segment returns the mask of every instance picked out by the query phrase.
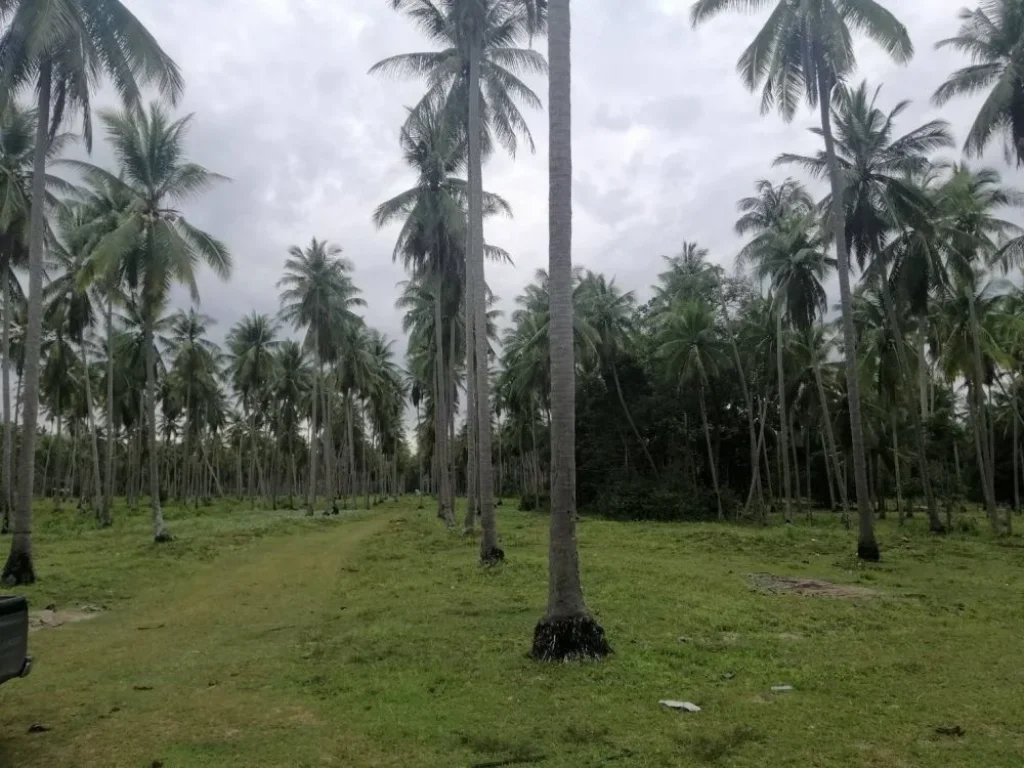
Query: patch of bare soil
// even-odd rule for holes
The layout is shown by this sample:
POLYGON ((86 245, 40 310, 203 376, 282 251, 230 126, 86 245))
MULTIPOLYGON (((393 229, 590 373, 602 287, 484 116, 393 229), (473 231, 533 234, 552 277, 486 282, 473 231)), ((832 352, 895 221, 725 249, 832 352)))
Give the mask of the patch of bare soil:
POLYGON ((768 574, 751 574, 750 582, 753 589, 767 594, 796 594, 801 596, 843 598, 848 599, 878 597, 878 592, 872 589, 856 585, 838 584, 826 581, 791 577, 785 577, 768 574))
POLYGON ((55 610, 52 606, 40 611, 31 612, 29 618, 29 631, 33 632, 47 628, 57 628, 65 625, 95 619, 104 612, 100 607, 86 605, 77 610, 55 610))

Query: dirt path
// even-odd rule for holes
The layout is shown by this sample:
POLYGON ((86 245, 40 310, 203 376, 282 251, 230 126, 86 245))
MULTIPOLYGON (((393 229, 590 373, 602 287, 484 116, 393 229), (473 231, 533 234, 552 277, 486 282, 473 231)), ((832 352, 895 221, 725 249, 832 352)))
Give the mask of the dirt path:
POLYGON ((334 604, 338 577, 357 552, 360 543, 387 525, 387 516, 341 522, 323 531, 265 539, 207 564, 197 565, 193 576, 144 593, 94 621, 34 634, 32 651, 37 660, 32 676, 0 691, 0 767, 65 766, 258 765, 263 743, 280 749, 282 740, 296 741, 296 765, 305 764, 298 756, 312 731, 327 727, 303 703, 301 676, 309 664, 308 635, 341 609, 334 604), (33 722, 49 727, 46 733, 27 733, 33 722), (217 760, 208 763, 211 743, 217 745, 217 760))

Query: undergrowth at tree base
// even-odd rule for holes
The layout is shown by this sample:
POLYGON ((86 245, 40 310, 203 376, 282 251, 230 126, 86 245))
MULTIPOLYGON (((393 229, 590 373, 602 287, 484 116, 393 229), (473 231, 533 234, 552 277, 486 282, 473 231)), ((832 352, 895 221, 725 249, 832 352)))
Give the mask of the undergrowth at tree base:
POLYGON ((545 618, 536 625, 530 656, 539 661, 561 662, 579 660, 599 660, 610 654, 612 650, 606 639, 603 628, 589 615, 569 617, 545 618))

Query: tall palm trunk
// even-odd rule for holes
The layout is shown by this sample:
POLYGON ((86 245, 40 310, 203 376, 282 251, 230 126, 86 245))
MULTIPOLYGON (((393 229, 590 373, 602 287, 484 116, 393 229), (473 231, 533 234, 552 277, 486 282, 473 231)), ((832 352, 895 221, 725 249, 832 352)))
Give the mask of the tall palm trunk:
POLYGON ((2 394, 3 422, 3 463, 2 471, 3 493, 3 512, 2 533, 9 531, 13 500, 12 482, 13 436, 11 417, 10 386, 10 326, 12 318, 10 290, 11 277, 9 264, 4 264, 2 278, 3 313, 2 346, 2 394))
POLYGON ((113 338, 113 299, 111 294, 107 299, 106 318, 106 330, 107 358, 106 365, 107 387, 106 397, 107 403, 105 418, 106 444, 106 455, 105 459, 106 473, 105 495, 103 508, 104 516, 100 524, 104 526, 112 525, 112 507, 114 492, 114 406, 114 361, 113 338))
POLYGON ((813 365, 816 387, 822 414, 822 420, 824 424, 824 437, 828 455, 826 462, 831 460, 842 506, 844 516, 848 514, 849 505, 847 495, 847 489, 839 480, 842 475, 832 422, 830 415, 819 362, 815 356, 813 365))
POLYGON ((745 371, 727 305, 724 298, 721 305, 735 365, 746 407, 750 448, 750 462, 752 477, 752 492, 748 500, 747 510, 751 500, 756 506, 755 513, 760 514, 762 510, 763 498, 758 450, 753 398, 745 376, 745 371))
POLYGON ((34 583, 35 577, 31 544, 31 530, 35 467, 35 445, 39 403, 39 370, 42 334, 42 311, 43 253, 45 242, 45 178, 51 103, 52 61, 47 59, 40 63, 38 76, 35 149, 32 185, 32 202, 30 218, 28 314, 24 340, 24 389, 25 405, 19 461, 19 485, 13 517, 13 533, 10 552, 2 573, 3 584, 11 586, 34 583))
MULTIPOLYGON (((897 423, 895 408, 891 413, 892 447, 894 467, 894 475, 897 511, 901 521, 904 514, 901 476, 899 454, 897 423)), ((912 405, 908 410, 914 410, 912 405)), ((936 518, 938 518, 937 509, 936 511, 936 518)))
POLYGON ((712 444, 705 399, 705 383, 702 378, 699 391, 699 400, 702 422, 706 445, 709 469, 712 480, 713 488, 716 497, 718 520, 723 522, 724 518, 724 513, 718 481, 718 477, 716 463, 712 444))
POLYGON ((466 475, 467 503, 463 529, 463 534, 470 534, 474 532, 478 508, 478 464, 477 447, 476 374, 474 363, 475 353, 474 339, 475 335, 475 324, 473 300, 470 290, 472 282, 467 268, 465 304, 465 334, 466 384, 467 460, 466 475))
POLYGON ((969 320, 972 344, 972 357, 974 385, 971 390, 975 405, 975 423, 978 437, 977 452, 979 471, 987 514, 994 530, 998 530, 999 524, 991 471, 993 457, 990 455, 984 389, 984 372, 981 349, 979 323, 977 315, 973 286, 968 286, 967 294, 969 313, 969 320))
POLYGON ((92 458, 92 474, 94 506, 97 519, 102 526, 106 519, 100 474, 100 466, 98 440, 92 404, 91 377, 89 370, 89 364, 87 344, 84 337, 80 343, 82 360, 84 370, 87 418, 90 434, 90 443, 92 458))
POLYGON ((789 455, 788 424, 785 393, 786 382, 785 377, 783 347, 784 334, 783 329, 782 309, 781 305, 777 308, 776 327, 776 359, 779 407, 779 451, 781 458, 784 521, 788 523, 792 521, 791 502, 791 480, 789 463, 790 459, 789 455))
POLYGON ((314 332, 313 338, 315 361, 315 366, 313 374, 311 416, 309 448, 309 489, 307 497, 306 513, 308 517, 314 515, 314 510, 316 495, 316 472, 317 454, 316 450, 317 428, 318 386, 321 366, 320 359, 320 352, 318 340, 318 333, 314 332))
MULTIPOLYGON (((1018 419, 1014 416, 1012 427, 1012 438, 1013 442, 1012 451, 1013 473, 1013 487, 1014 499, 1013 510, 1018 513, 1020 509, 1019 474, 1018 457, 1018 447, 1019 443, 1018 430, 1018 419)), ((1016 386, 1013 394, 1016 398, 1016 386)))
MULTIPOLYGON (((945 532, 945 527, 941 520, 935 496, 932 489, 930 468, 928 458, 926 436, 922 419, 916 408, 912 407, 908 409, 915 438, 919 470, 931 531, 937 533, 945 532)), ((909 393, 913 388, 912 373, 905 347, 906 343, 886 276, 882 274, 879 279, 883 302, 895 343, 893 346, 896 353, 902 383, 909 393)))
POLYGON ((153 538, 156 543, 171 541, 172 536, 165 526, 160 496, 159 462, 157 452, 155 357, 153 322, 152 317, 147 317, 144 324, 144 340, 146 351, 146 406, 149 476, 152 516, 153 538))
POLYGON ((437 458, 438 492, 438 515, 450 529, 455 526, 454 511, 450 503, 451 478, 449 468, 447 437, 448 422, 447 407, 450 393, 446 392, 445 359, 443 337, 443 316, 441 304, 443 297, 443 278, 439 275, 437 280, 438 284, 434 302, 436 359, 435 364, 435 451, 437 458))
POLYGON ((481 562, 488 565, 504 559, 504 551, 500 548, 494 502, 494 486, 490 408, 490 387, 488 358, 485 273, 484 259, 481 131, 480 72, 483 59, 482 29, 475 28, 471 36, 469 50, 469 123, 468 140, 469 162, 469 245, 467 261, 467 284, 472 283, 472 301, 474 321, 473 345, 474 349, 473 374, 476 378, 475 397, 477 439, 478 509, 483 531, 480 553, 481 562))
POLYGON ((839 281, 846 378, 851 430, 852 456, 859 522, 858 558, 877 562, 880 558, 880 551, 875 537, 873 512, 870 505, 861 411, 861 403, 857 364, 857 345, 854 325, 849 256, 846 240, 844 189, 839 169, 831 127, 831 84, 826 77, 827 67, 819 60, 818 65, 818 98, 827 163, 833 199, 832 215, 837 257, 837 266, 839 281))
POLYGON ((916 334, 918 365, 918 381, 921 419, 926 420, 929 416, 928 399, 928 383, 929 371, 926 357, 925 332, 924 323, 926 322, 923 317, 919 322, 916 334))
POLYGON ((551 496, 548 605, 545 618, 536 626, 532 649, 533 658, 552 660, 585 657, 600 658, 610 651, 602 629, 589 614, 585 606, 580 579, 575 523, 576 512, 575 419, 575 367, 573 342, 572 269, 572 161, 570 15, 570 0, 549 0, 549 13, 549 237, 551 408, 551 496))

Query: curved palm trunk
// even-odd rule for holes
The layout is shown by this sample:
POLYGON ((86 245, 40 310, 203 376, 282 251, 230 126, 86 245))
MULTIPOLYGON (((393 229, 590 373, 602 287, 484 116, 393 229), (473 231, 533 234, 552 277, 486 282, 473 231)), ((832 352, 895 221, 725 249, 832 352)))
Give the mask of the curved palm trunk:
POLYGON ((981 350, 979 323, 977 316, 973 286, 970 286, 967 292, 972 349, 973 378, 974 382, 971 393, 974 400, 975 427, 977 434, 977 456, 979 464, 979 470, 986 510, 994 531, 999 529, 998 516, 991 473, 992 459, 989 449, 985 396, 983 387, 984 373, 981 350))
POLYGON ((104 505, 100 472, 100 466, 98 440, 92 404, 91 377, 89 371, 89 363, 87 345, 83 337, 80 345, 84 372, 86 396, 86 406, 88 423, 90 434, 90 445, 92 457, 92 473, 94 506, 98 521, 101 525, 105 525, 106 515, 104 505))
POLYGON ((575 423, 575 367, 573 343, 572 268, 572 192, 570 0, 549 0, 549 185, 550 360, 551 366, 551 446, 552 454, 548 605, 545 618, 536 626, 532 649, 532 657, 545 660, 562 660, 581 657, 600 658, 611 652, 602 630, 585 607, 580 579, 575 523, 576 510, 575 423))
POLYGON ((783 345, 783 333, 782 310, 781 305, 777 311, 776 344, 776 359, 780 424, 779 429, 779 450, 782 467, 782 480, 784 520, 788 523, 792 521, 791 498, 791 488, 788 424, 785 394, 785 379, 783 345))
POLYGON ((723 522, 724 518, 724 513, 718 481, 717 468, 712 444, 705 399, 705 384, 702 378, 699 391, 699 401, 708 458, 709 468, 716 497, 718 520, 723 522))
POLYGON ((10 285, 11 276, 9 265, 5 265, 2 274, 3 316, 2 345, 2 379, 3 435, 3 466, 2 471, 3 493, 3 513, 2 532, 6 534, 9 530, 13 499, 12 481, 13 437, 11 418, 10 385, 10 340, 11 308, 10 285))
POLYGON ((451 477, 449 471, 449 463, 447 453, 447 408, 448 396, 445 391, 445 362, 443 338, 443 321, 441 303, 443 296, 441 280, 439 275, 437 292, 434 303, 435 323, 435 345, 436 351, 435 368, 435 452, 437 468, 438 492, 438 515, 450 529, 455 525, 454 512, 449 502, 451 477))
POLYGON ((13 534, 10 552, 2 573, 3 583, 7 585, 29 584, 35 581, 31 544, 31 530, 35 467, 35 445, 39 403, 39 371, 42 331, 42 308, 43 254, 45 234, 45 213, 43 203, 45 196, 45 177, 51 102, 52 62, 47 59, 40 63, 38 77, 35 149, 32 185, 32 204, 30 218, 28 315, 24 341, 25 356, 24 367, 24 416, 19 461, 19 485, 13 517, 13 534))
POLYGON ((826 78, 824 62, 818 62, 818 97, 828 170, 833 198, 832 218, 837 255, 837 268, 839 280, 846 377, 851 429, 852 455, 859 521, 858 558, 877 562, 881 557, 874 531, 874 519, 870 504, 861 413, 860 389, 857 370, 856 333, 854 325, 849 256, 846 239, 844 191, 837 160, 831 126, 830 106, 831 85, 826 78))
POLYGON ((114 402, 114 365, 113 342, 113 297, 108 297, 106 317, 107 361, 106 365, 107 383, 107 391, 106 395, 107 403, 105 418, 106 442, 105 472, 106 480, 103 509, 105 514, 100 524, 105 527, 112 524, 112 507, 114 492, 114 431, 113 426, 114 402))
POLYGON ((483 57, 481 36, 478 29, 471 37, 469 55, 469 112, 468 116, 469 184, 469 246, 467 260, 467 283, 472 283, 472 302, 475 333, 473 333, 475 389, 476 404, 478 509, 483 531, 480 553, 481 563, 490 564, 503 560, 504 553, 499 544, 494 501, 494 487, 490 406, 490 388, 488 359, 485 274, 484 259, 481 134, 480 71, 483 57))
MULTIPOLYGON (((937 533, 945 532, 945 527, 941 520, 931 482, 930 468, 928 460, 926 436, 921 416, 916 408, 912 407, 908 409, 915 438, 919 470, 931 531, 937 533)), ((885 309, 895 341, 894 347, 903 385, 908 392, 913 389, 912 373, 906 351, 906 343, 897 314, 887 279, 881 274, 879 281, 885 309)))
POLYGON ((658 477, 658 470, 645 442, 642 438, 626 403, 617 372, 617 367, 613 359, 611 362, 611 369, 618 399, 621 407, 629 425, 655 477, 658 477))
POLYGON ((171 541, 172 537, 164 522, 160 496, 159 462, 157 452, 155 357, 153 323, 151 317, 145 320, 144 341, 146 348, 146 406, 149 476, 152 517, 153 537, 156 544, 171 541))

